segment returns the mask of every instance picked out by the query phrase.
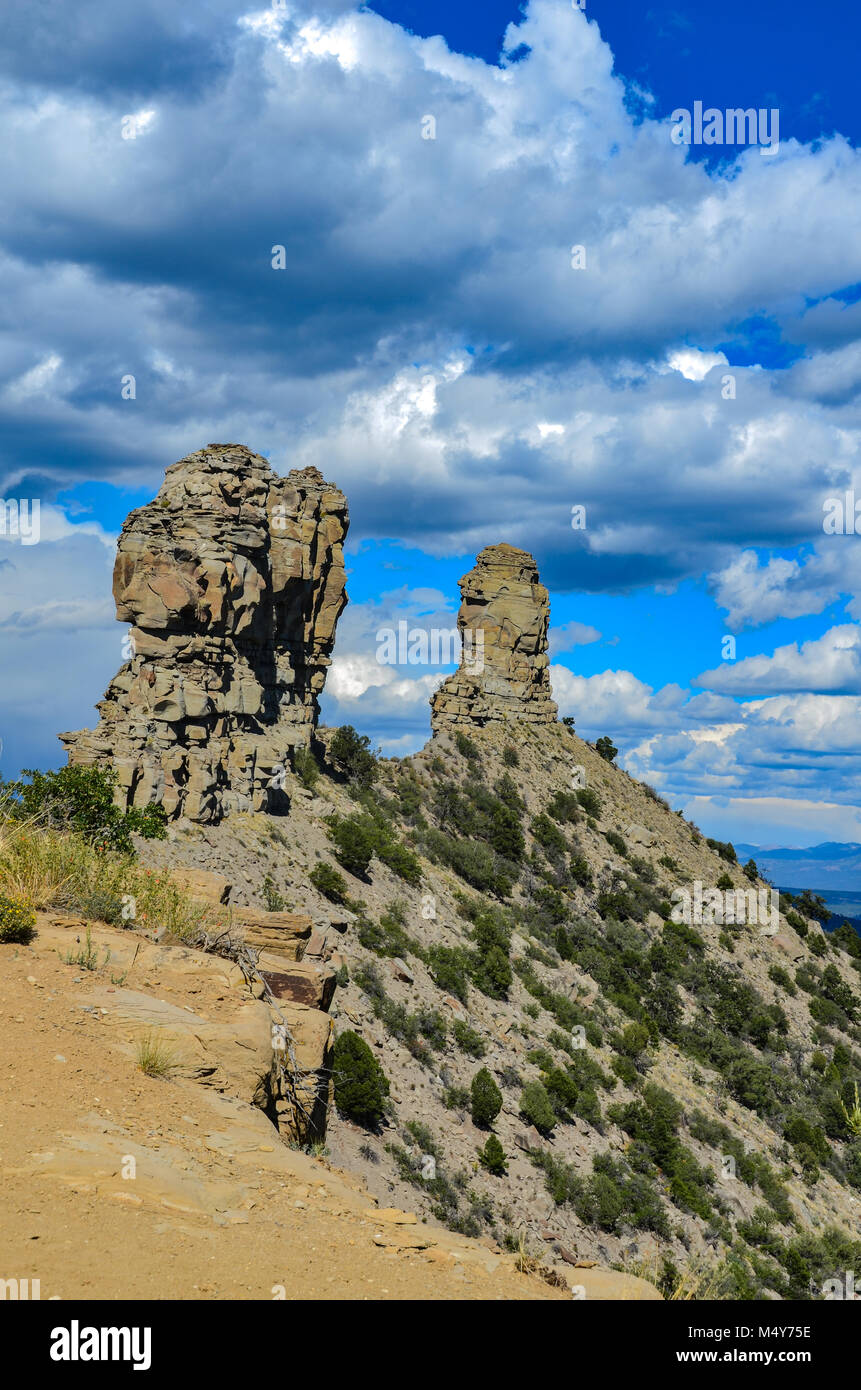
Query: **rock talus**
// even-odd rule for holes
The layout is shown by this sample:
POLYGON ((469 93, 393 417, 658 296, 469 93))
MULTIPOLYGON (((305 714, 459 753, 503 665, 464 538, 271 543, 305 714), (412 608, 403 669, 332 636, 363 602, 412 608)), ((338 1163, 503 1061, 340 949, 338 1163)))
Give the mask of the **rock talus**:
POLYGON ((433 695, 431 723, 434 734, 451 728, 517 720, 532 723, 555 723, 558 712, 552 698, 547 650, 549 595, 539 578, 535 559, 527 552, 504 543, 482 549, 472 570, 459 581, 462 599, 457 622, 463 644, 461 666, 433 695))
POLYGON ((296 747, 310 742, 340 614, 346 602, 343 542, 349 525, 346 498, 313 467, 278 476, 265 459, 238 444, 206 446, 170 467, 156 499, 128 516, 119 539, 113 582, 118 621, 131 623, 127 660, 100 701, 98 728, 60 735, 73 764, 112 763, 118 773, 120 802, 129 807, 160 803, 169 815, 213 822, 234 811, 283 809, 283 770, 296 747))

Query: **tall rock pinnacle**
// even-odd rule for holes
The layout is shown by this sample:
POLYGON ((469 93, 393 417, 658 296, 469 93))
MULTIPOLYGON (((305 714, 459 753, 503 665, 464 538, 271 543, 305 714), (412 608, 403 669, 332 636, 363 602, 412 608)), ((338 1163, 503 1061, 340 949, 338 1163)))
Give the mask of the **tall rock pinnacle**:
POLYGON ((156 499, 128 516, 119 539, 113 582, 118 621, 131 623, 129 656, 100 703, 98 728, 60 735, 73 764, 112 763, 118 773, 120 793, 126 806, 160 802, 169 815, 214 822, 234 810, 275 809, 283 800, 283 770, 295 747, 310 742, 340 613, 347 602, 342 544, 349 525, 346 498, 313 467, 278 477, 265 459, 242 446, 213 444, 169 467, 156 499))
POLYGON ((549 595, 539 578, 535 559, 527 552, 504 543, 484 548, 478 556, 474 568, 460 580, 462 600, 457 618, 464 648, 460 667, 432 696, 432 728, 435 733, 456 726, 481 726, 498 721, 517 720, 533 723, 554 723, 558 711, 551 695, 547 641, 549 618, 549 595))

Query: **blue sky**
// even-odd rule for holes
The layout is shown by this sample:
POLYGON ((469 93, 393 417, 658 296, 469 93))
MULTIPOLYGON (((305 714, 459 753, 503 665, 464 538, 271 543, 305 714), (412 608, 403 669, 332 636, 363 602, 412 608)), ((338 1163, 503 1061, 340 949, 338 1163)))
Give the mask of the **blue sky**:
POLYGON ((854 63, 860 24, 855 6, 630 3, 384 4, 360 10, 346 0, 287 0, 266 10, 225 0, 142 0, 133 7, 40 0, 12 16, 5 52, 0 267, 6 311, 0 326, 0 497, 41 499, 42 535, 35 547, 0 535, 0 770, 59 764, 58 731, 94 723, 92 707, 123 658, 109 590, 114 538, 128 510, 152 498, 167 465, 208 441, 238 440, 267 455, 279 471, 315 464, 350 497, 349 607, 342 620, 322 713, 328 722, 353 722, 390 753, 411 751, 426 740, 436 669, 379 667, 375 634, 386 624, 453 625, 460 578, 483 545, 505 539, 533 551, 552 598, 553 692, 585 738, 611 734, 629 771, 649 781, 712 834, 766 845, 861 839, 857 790, 861 742, 861 536, 824 533, 825 500, 861 486, 858 391, 861 384, 861 166, 854 63), (670 117, 703 106, 779 110, 779 147, 674 144, 670 117), (586 507, 586 530, 571 529, 572 506, 586 507), (286 270, 272 270, 272 246, 285 246, 286 270), (134 400, 120 395, 127 374, 135 376, 134 400))

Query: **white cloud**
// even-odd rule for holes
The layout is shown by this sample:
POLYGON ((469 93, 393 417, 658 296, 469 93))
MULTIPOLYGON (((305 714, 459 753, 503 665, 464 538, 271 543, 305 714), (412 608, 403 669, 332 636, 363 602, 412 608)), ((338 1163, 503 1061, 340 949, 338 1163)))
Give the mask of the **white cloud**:
POLYGON ((571 621, 564 625, 557 627, 550 627, 548 636, 551 656, 581 645, 588 645, 600 640, 602 633, 593 626, 575 621, 571 621))
POLYGON ((715 366, 723 365, 728 366, 728 360, 723 352, 709 352, 694 348, 681 348, 671 353, 668 358, 668 364, 670 368, 681 373, 687 380, 701 382, 715 366))
POLYGON ((728 694, 747 694, 808 691, 843 693, 861 693, 861 626, 845 624, 830 629, 819 638, 778 647, 772 655, 757 655, 734 662, 727 662, 696 677, 692 684, 728 694))

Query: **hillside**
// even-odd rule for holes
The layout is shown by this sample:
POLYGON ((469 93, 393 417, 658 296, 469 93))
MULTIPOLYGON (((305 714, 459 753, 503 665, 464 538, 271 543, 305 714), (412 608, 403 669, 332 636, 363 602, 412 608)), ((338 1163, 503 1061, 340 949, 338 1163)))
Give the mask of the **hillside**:
POLYGON ((861 1147, 839 1109, 860 1074, 857 959, 831 944, 815 923, 781 916, 777 935, 761 935, 758 926, 673 925, 668 902, 679 884, 752 886, 726 847, 712 848, 692 825, 561 725, 438 735, 414 758, 379 761, 379 778, 364 791, 324 758, 333 731, 320 731, 321 774, 288 779, 289 817, 243 816, 216 827, 179 829, 167 843, 141 846, 150 866, 192 865, 228 873, 238 904, 278 900, 321 921, 333 908, 309 881, 321 864, 340 876, 352 919, 329 932, 320 950, 339 974, 331 1015, 337 1027, 368 1039, 391 1085, 390 1108, 377 1133, 330 1112, 325 1143, 334 1160, 358 1174, 381 1201, 413 1205, 430 1220, 513 1244, 521 1231, 556 1259, 585 1259, 653 1275, 671 1292, 680 1274, 703 1279, 712 1296, 803 1297, 858 1255, 861 1232, 861 1147), (476 1159, 489 1134, 470 1119, 469 1085, 482 1066, 491 1072, 504 1102, 493 1127, 505 1152, 508 1173, 494 1177, 476 1159), (366 874, 351 874, 337 861, 331 816, 369 827, 394 869, 373 854, 366 874), (436 1157, 436 1181, 421 1177, 423 1154, 436 1157), (523 1087, 531 1089, 535 1124, 523 1112, 523 1087))

